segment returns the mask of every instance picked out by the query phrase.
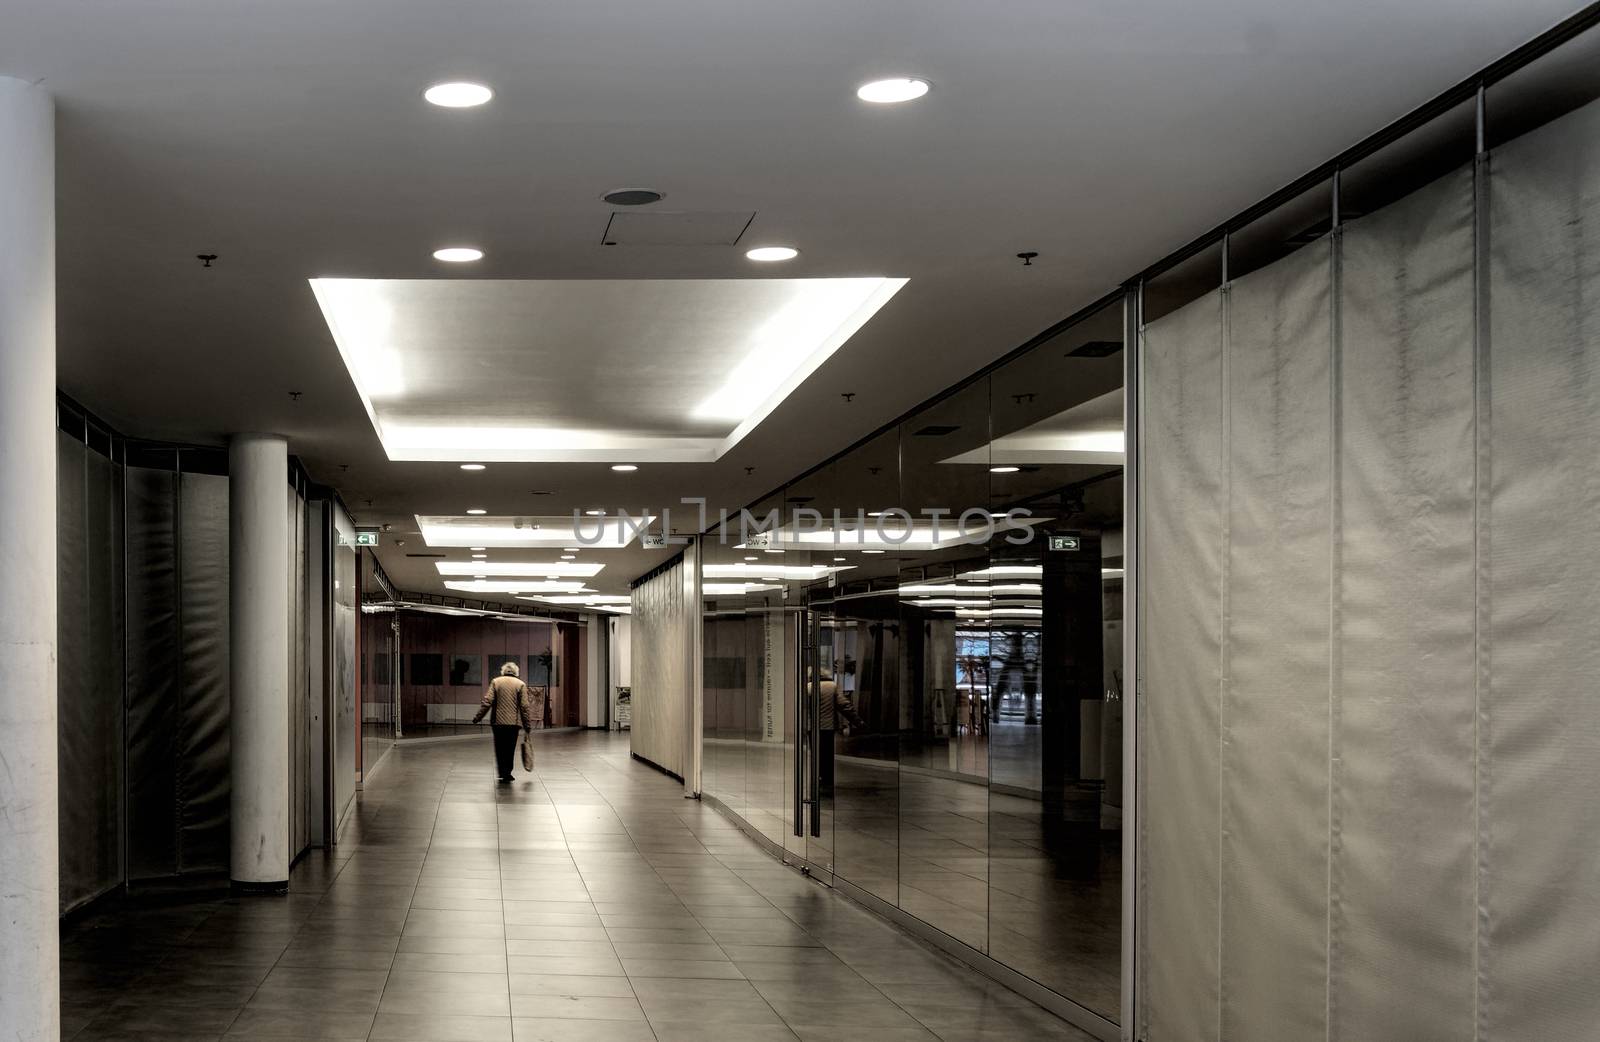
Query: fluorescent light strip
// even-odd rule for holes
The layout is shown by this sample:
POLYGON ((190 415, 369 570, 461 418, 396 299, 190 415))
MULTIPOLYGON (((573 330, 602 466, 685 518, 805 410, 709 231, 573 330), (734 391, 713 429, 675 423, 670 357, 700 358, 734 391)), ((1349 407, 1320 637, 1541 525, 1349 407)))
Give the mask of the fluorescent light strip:
POLYGON ((627 519, 599 519, 574 527, 571 518, 519 518, 506 516, 467 517, 463 516, 417 516, 415 520, 428 547, 458 548, 479 545, 500 548, 527 547, 562 547, 576 545, 588 548, 623 548, 636 542, 641 532, 654 522, 654 516, 627 519))
POLYGON ((761 578, 772 576, 794 580, 814 580, 847 570, 853 566, 833 566, 815 565, 805 566, 752 563, 733 563, 729 564, 707 564, 703 566, 703 577, 710 579, 731 579, 748 577, 761 578))
POLYGON ((566 577, 591 578, 603 570, 604 565, 596 562, 577 563, 567 562, 537 563, 508 562, 490 563, 485 561, 465 562, 454 562, 443 561, 435 563, 440 576, 531 577, 566 577))
POLYGON ((535 581, 453 580, 443 583, 447 589, 459 592, 491 594, 560 593, 584 593, 586 589, 582 581, 547 580, 535 581))

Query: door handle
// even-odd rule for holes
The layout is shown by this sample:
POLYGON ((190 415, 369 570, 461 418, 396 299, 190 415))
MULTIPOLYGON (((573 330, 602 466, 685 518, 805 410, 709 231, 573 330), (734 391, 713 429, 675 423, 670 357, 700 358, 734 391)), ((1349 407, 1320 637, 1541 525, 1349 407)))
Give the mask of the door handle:
MULTIPOLYGON (((803 773, 805 753, 805 711, 807 700, 805 696, 805 654, 802 650, 791 658, 795 674, 794 727, 794 756, 792 785, 793 793, 793 806, 792 825, 794 837, 804 836, 804 809, 806 790, 803 773)), ((806 631, 804 613, 797 614, 796 642, 804 642, 806 631)))

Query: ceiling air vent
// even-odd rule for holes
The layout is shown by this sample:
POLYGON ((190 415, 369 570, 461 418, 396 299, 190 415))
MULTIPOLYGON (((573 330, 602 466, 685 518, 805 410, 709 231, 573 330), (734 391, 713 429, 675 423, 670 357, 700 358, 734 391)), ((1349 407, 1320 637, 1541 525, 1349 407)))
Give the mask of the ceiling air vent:
POLYGON ((953 425, 931 424, 913 432, 914 437, 937 437, 949 435, 959 429, 959 425, 953 425))
POLYGON ((755 217, 754 211, 726 212, 696 211, 634 211, 615 211, 610 215, 602 236, 602 245, 685 246, 728 246, 736 244, 755 217))
POLYGON ((1067 353, 1066 357, 1104 358, 1115 354, 1122 350, 1122 343, 1118 341, 1098 340, 1090 341, 1067 353))

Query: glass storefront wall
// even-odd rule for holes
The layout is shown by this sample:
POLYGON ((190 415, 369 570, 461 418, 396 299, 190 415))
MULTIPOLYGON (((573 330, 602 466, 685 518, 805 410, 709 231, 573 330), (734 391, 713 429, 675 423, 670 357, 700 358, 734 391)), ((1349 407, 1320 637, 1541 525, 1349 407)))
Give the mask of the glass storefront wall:
POLYGON ((703 792, 814 874, 897 908, 1111 1022, 1118 1019, 1121 909, 1121 578, 1123 314, 1118 306, 1102 310, 783 488, 748 510, 758 523, 777 517, 771 533, 712 532, 704 553, 705 711, 703 792))

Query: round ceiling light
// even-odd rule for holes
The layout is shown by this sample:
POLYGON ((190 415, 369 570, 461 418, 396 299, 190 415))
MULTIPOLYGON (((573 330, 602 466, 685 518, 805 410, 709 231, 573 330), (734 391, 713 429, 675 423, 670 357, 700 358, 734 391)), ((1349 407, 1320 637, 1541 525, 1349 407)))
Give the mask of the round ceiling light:
POLYGON ((634 206, 647 205, 663 199, 662 193, 650 190, 636 189, 624 189, 606 193, 602 198, 607 203, 620 206, 634 206))
POLYGON ((632 472, 638 469, 637 465, 629 464, 613 464, 610 469, 616 472, 632 472))
POLYGON ((460 469, 464 471, 482 471, 486 469, 485 465, 478 463, 464 463, 460 465, 460 469))
POLYGON ((994 466, 990 468, 990 472, 996 474, 1004 474, 1015 473, 1019 471, 1021 467, 1008 465, 994 466))
POLYGON ((779 245, 770 245, 750 249, 746 254, 748 259, 759 262, 778 262, 790 260, 798 256, 799 251, 794 247, 779 245))
POLYGON ((455 81, 436 84, 424 91, 424 98, 433 105, 450 108, 469 108, 483 105, 493 98, 493 91, 485 85, 466 81, 455 81))
POLYGON ((465 512, 469 515, 478 516, 484 515, 488 512, 482 508, 470 508, 465 512))
POLYGON ((470 247, 446 247, 434 251, 432 255, 436 260, 451 263, 466 263, 481 260, 484 255, 481 250, 470 247))
POLYGON ((596 509, 591 509, 584 512, 586 516, 605 516, 605 511, 596 509))
POLYGON ((927 81, 916 78, 901 77, 876 80, 861 85, 855 93, 860 100, 876 104, 894 104, 908 102, 922 97, 928 93, 930 85, 927 81))

